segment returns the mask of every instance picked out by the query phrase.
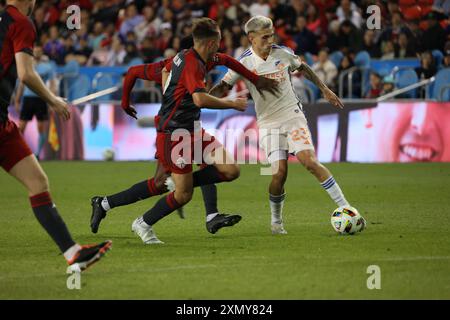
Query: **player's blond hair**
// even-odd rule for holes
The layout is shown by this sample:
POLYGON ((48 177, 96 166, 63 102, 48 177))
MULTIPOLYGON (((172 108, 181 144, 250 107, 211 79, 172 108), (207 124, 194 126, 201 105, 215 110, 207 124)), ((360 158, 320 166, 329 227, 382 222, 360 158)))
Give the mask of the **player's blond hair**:
POLYGON ((273 28, 273 23, 271 19, 267 17, 258 15, 254 17, 247 21, 244 28, 245 32, 247 35, 251 32, 257 32, 261 30, 273 28))

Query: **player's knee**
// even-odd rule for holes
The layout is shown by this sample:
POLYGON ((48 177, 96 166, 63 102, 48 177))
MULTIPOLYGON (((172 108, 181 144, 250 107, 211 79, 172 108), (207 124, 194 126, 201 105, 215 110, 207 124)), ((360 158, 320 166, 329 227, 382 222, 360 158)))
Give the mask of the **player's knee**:
POLYGON ((174 195, 175 199, 179 205, 184 205, 186 204, 192 199, 193 193, 192 191, 178 191, 176 190, 174 195))
POLYGON ((161 175, 155 176, 154 181, 155 181, 155 185, 158 190, 163 192, 167 191, 167 187, 165 183, 167 178, 170 176, 167 174, 163 174, 161 175))
POLYGON ((49 183, 48 178, 44 172, 38 174, 31 179, 30 183, 27 184, 29 190, 28 190, 30 194, 34 195, 49 191, 49 183))
POLYGON ((315 157, 306 157, 301 160, 302 165, 309 171, 309 172, 314 173, 317 171, 320 165, 320 164, 315 157))
POLYGON ((287 178, 287 170, 288 169, 279 167, 275 173, 273 173, 272 178, 273 183, 274 183, 277 185, 284 185, 285 182, 287 178))
POLYGON ((238 165, 230 165, 230 166, 227 171, 223 173, 227 181, 231 181, 236 179, 239 178, 240 174, 240 169, 238 165))

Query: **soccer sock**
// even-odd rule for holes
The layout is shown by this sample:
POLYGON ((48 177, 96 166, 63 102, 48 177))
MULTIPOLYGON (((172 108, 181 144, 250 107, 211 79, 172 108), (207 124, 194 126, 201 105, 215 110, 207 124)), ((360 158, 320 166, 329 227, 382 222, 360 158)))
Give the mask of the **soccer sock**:
POLYGON ((66 260, 70 262, 74 258, 76 254, 81 248, 82 247, 78 244, 75 244, 64 252, 63 254, 66 260))
POLYGON ((39 156, 41 152, 45 142, 47 138, 47 134, 43 133, 45 134, 41 134, 39 135, 38 146, 37 155, 39 156))
POLYGON ((283 195, 275 195, 269 194, 269 200, 271 211, 271 222, 272 224, 276 223, 278 224, 282 222, 282 212, 284 204, 285 197, 285 193, 281 194, 283 195))
POLYGON ((209 184, 211 185, 205 185, 201 186, 201 189, 203 197, 206 213, 207 217, 209 215, 218 213, 217 202, 217 187, 213 184, 209 184))
POLYGON ((161 219, 182 206, 176 202, 174 195, 174 192, 173 192, 163 197, 155 204, 153 208, 146 212, 143 216, 143 221, 147 224, 151 226, 153 225, 161 219))
POLYGON ((51 237, 58 246, 61 252, 64 253, 75 244, 64 222, 58 213, 58 212, 52 201, 49 192, 44 192, 37 195, 30 197, 30 202, 34 213, 38 221, 51 237))
POLYGON ((323 182, 321 183, 322 187, 326 190, 331 198, 339 207, 342 206, 349 206, 348 202, 345 198, 343 193, 338 184, 334 179, 333 176, 331 176, 323 182))
POLYGON ((146 199, 152 196, 159 195, 165 192, 165 191, 158 190, 155 184, 154 178, 140 182, 134 185, 128 189, 113 195, 106 197, 106 203, 102 202, 102 206, 106 211, 109 204, 109 209, 120 206, 126 205, 137 202, 137 201, 146 199))
POLYGON ((193 185, 194 187, 212 184, 228 181, 228 180, 224 175, 219 172, 215 166, 209 165, 204 168, 193 173, 193 185))

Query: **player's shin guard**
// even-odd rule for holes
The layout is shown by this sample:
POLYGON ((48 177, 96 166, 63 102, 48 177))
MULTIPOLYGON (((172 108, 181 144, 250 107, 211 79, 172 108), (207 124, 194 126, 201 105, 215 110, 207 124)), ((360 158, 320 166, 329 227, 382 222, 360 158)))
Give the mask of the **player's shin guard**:
POLYGON ((330 176, 330 177, 321 183, 322 186, 327 192, 333 201, 339 206, 349 206, 348 202, 345 198, 343 193, 338 184, 333 177, 334 176, 330 176))
POLYGON ((209 184, 211 185, 205 185, 201 186, 202 194, 207 216, 211 214, 213 214, 218 213, 217 202, 217 187, 213 184, 209 184))
POLYGON ((201 186, 218 183, 222 182, 229 181, 223 174, 219 172, 215 166, 209 165, 204 168, 193 173, 193 185, 194 187, 201 186))
POLYGON ((62 253, 66 252, 70 248, 75 244, 64 222, 58 213, 58 212, 52 201, 49 192, 45 192, 40 194, 30 197, 30 200, 33 211, 38 221, 51 237, 58 246, 62 253))
POLYGON ((165 190, 159 190, 156 185, 153 177, 151 179, 140 182, 134 185, 128 189, 113 195, 106 197, 108 203, 110 208, 127 205, 142 200, 146 199, 152 196, 159 195, 165 192, 165 190))
POLYGON ((177 209, 182 206, 176 201, 174 195, 174 191, 166 196, 162 197, 154 206, 153 208, 148 211, 143 215, 143 219, 145 223, 151 226, 157 222, 177 209))

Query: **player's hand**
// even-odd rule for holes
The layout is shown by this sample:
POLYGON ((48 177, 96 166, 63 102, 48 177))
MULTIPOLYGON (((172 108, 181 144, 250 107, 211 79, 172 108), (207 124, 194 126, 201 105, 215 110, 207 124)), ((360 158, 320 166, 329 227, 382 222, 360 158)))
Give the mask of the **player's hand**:
POLYGON ((233 108, 239 111, 245 111, 247 107, 247 98, 238 98, 234 100, 234 106, 233 108))
POLYGON ((263 91, 266 91, 274 95, 278 95, 280 93, 280 89, 277 81, 274 79, 267 78, 263 76, 259 76, 257 82, 255 86, 260 92, 264 99, 264 96, 263 91))
POLYGON ((136 119, 136 120, 138 119, 136 115, 137 115, 137 111, 136 110, 133 106, 129 105, 127 106, 122 106, 122 108, 126 114, 127 113, 130 116, 136 119))
POLYGON ((70 113, 69 106, 67 100, 64 99, 60 97, 55 97, 54 101, 52 101, 49 105, 49 107, 65 120, 71 119, 70 118, 70 113))
POLYGON ((329 101, 332 105, 338 108, 343 109, 344 106, 342 102, 339 98, 334 92, 327 88, 327 89, 324 90, 323 94, 325 99, 329 101))

